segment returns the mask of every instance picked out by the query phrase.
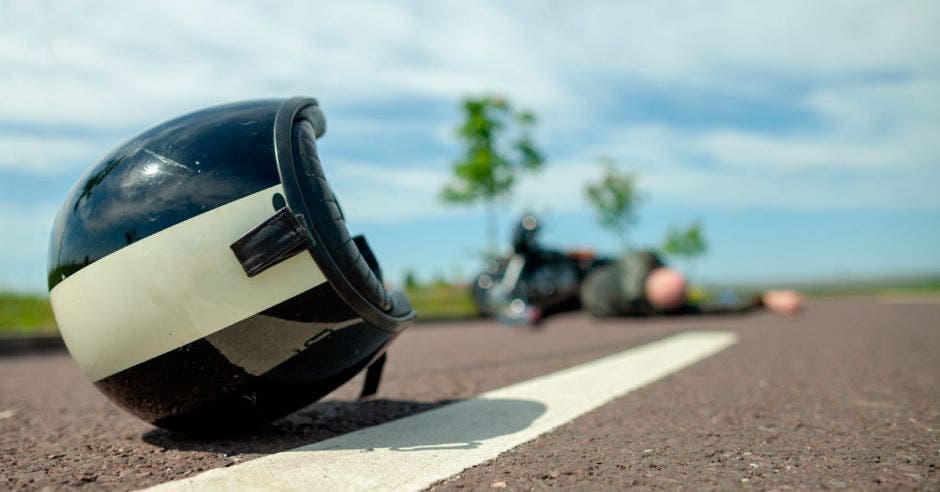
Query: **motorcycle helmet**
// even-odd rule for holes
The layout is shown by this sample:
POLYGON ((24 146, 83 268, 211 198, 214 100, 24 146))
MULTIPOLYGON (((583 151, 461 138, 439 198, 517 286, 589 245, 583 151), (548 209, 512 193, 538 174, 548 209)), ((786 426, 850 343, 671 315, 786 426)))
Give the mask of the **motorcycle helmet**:
POLYGON ((376 391, 387 346, 414 320, 414 311, 403 293, 385 290, 377 261, 363 237, 350 237, 342 210, 322 168, 315 141, 325 132, 325 120, 316 100, 307 98, 242 102, 200 110, 150 128, 117 148, 80 178, 60 209, 50 238, 48 286, 56 320, 70 354, 99 390, 131 413, 158 426, 179 431, 201 433, 244 428, 285 415, 324 396, 368 367, 364 396, 376 391))

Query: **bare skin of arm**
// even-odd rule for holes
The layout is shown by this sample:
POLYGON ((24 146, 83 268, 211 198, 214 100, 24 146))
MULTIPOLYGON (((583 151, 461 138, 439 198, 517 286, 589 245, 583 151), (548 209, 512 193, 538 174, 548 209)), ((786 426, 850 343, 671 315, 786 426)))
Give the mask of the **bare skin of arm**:
MULTIPOLYGON (((686 301, 687 283, 680 271, 666 267, 660 267, 652 270, 645 280, 645 288, 647 299, 652 306, 661 312, 672 312, 681 309, 686 301)), ((779 290, 768 290, 761 295, 761 304, 768 309, 779 314, 792 315, 800 311, 803 307, 803 298, 798 292, 791 290, 779 290)))

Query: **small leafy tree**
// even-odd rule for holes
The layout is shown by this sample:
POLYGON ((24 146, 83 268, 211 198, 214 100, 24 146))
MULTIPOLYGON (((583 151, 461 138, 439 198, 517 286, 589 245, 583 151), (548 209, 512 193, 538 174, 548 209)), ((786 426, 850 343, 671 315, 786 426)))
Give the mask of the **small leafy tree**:
POLYGON ((411 291, 417 289, 419 285, 417 278, 413 270, 405 270, 404 277, 404 285, 407 290, 411 291))
POLYGON ((604 173, 600 180, 586 185, 585 192, 587 198, 594 208, 600 225, 614 232, 625 250, 628 246, 627 233, 630 227, 636 223, 637 219, 636 209, 643 198, 635 188, 636 179, 633 174, 622 171, 611 158, 600 158, 600 164, 605 168, 604 173))
POLYGON ((667 233, 661 249, 666 255, 686 260, 691 264, 694 259, 704 254, 707 250, 707 244, 702 231, 702 227, 700 222, 694 222, 685 229, 677 228, 670 228, 667 233))
POLYGON ((457 133, 464 146, 463 156, 453 165, 454 180, 445 184, 440 198, 447 203, 466 204, 483 203, 486 211, 488 245, 491 252, 495 251, 498 238, 496 210, 496 202, 509 194, 515 184, 517 175, 523 171, 535 171, 541 168, 544 162, 543 155, 533 142, 531 132, 536 122, 536 116, 530 111, 518 111, 504 98, 494 96, 466 97, 461 104, 464 119, 457 133))

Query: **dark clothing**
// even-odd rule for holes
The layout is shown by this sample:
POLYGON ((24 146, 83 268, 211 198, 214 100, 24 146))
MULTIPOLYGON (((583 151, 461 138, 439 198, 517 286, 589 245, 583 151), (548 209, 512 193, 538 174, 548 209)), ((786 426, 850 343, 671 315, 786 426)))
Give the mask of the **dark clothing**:
POLYGON ((694 304, 688 303, 676 310, 665 313, 654 308, 648 301, 645 288, 646 278, 655 269, 666 265, 654 251, 635 251, 607 265, 596 268, 583 281, 580 291, 582 306, 597 317, 622 316, 646 316, 658 314, 721 314, 746 312, 761 306, 760 299, 723 299, 717 302, 694 304))
POLYGON ((645 281, 651 271, 664 265, 660 257, 651 251, 638 251, 629 254, 610 264, 597 268, 586 277, 581 286, 580 293, 583 307, 596 316, 641 315, 649 315, 657 312, 646 299, 645 281))

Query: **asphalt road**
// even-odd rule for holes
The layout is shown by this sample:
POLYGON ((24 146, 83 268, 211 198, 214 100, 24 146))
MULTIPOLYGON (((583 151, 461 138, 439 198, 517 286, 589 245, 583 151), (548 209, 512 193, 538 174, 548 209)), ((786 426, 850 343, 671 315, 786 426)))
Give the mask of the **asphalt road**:
POLYGON ((481 488, 723 488, 892 488, 939 489, 940 481, 940 303, 933 299, 844 298, 812 302, 806 313, 794 319, 765 314, 638 319, 595 320, 577 313, 552 318, 541 331, 509 329, 487 322, 415 326, 392 345, 384 383, 376 401, 354 402, 361 381, 358 377, 321 402, 249 434, 211 441, 187 439, 149 426, 123 413, 99 394, 64 353, 0 358, 0 488, 83 487, 129 489, 165 482, 353 431, 588 361, 685 330, 725 330, 737 333, 741 342, 712 357, 618 399, 524 445, 435 485, 434 489, 481 488))

